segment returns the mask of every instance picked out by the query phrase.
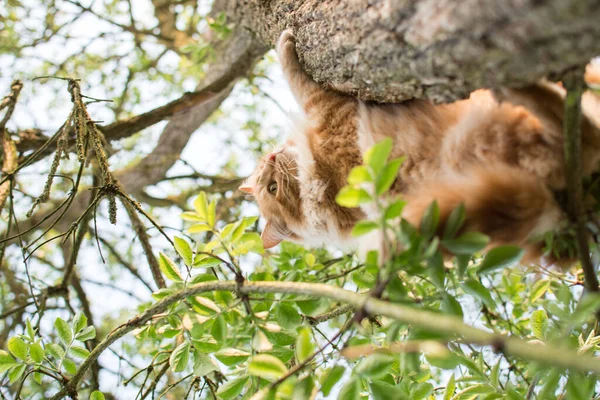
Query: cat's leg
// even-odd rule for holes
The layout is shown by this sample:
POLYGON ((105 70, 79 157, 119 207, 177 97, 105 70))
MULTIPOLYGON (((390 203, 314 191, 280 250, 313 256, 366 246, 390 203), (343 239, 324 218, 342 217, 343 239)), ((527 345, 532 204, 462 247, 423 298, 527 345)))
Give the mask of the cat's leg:
POLYGON ((436 200, 440 210, 439 235, 443 232, 447 220, 453 210, 462 203, 465 207, 466 215, 465 221, 460 233, 470 231, 482 232, 491 238, 490 245, 513 244, 526 247, 530 253, 534 249, 538 251, 542 246, 530 243, 546 231, 553 230, 564 217, 550 190, 537 177, 522 170, 504 165, 483 166, 472 167, 460 174, 441 176, 433 180, 425 182, 410 192, 406 197, 407 205, 404 210, 403 217, 414 226, 418 226, 429 205, 436 200))
POLYGON ((303 69, 299 61, 296 50, 296 44, 295 37, 291 30, 285 30, 280 36, 276 48, 279 60, 283 70, 284 74, 292 92, 298 103, 304 109, 310 98, 316 94, 325 93, 325 90, 308 75, 303 69))
MULTIPOLYGON (((561 148, 563 141, 563 134, 562 127, 564 111, 564 100, 565 94, 564 90, 560 85, 547 82, 542 82, 535 85, 519 89, 511 89, 507 88, 496 90, 494 94, 498 100, 526 108, 531 113, 538 118, 543 127, 541 131, 546 144, 560 143, 561 148)), ((585 93, 582 99, 581 131, 582 137, 582 158, 583 170, 586 175, 598 170, 598 161, 600 161, 600 102, 592 93, 585 93)))

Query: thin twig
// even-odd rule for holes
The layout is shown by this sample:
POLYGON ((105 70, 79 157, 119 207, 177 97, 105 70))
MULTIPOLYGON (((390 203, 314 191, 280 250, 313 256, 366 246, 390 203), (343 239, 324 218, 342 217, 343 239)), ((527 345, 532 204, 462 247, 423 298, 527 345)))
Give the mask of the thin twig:
POLYGON ((579 258, 584 272, 586 288, 591 292, 599 292, 599 285, 595 270, 590 257, 588 239, 586 232, 584 216, 582 175, 581 152, 581 98, 584 88, 583 71, 577 70, 566 74, 562 81, 567 91, 565 102, 563 125, 563 130, 565 138, 565 155, 567 179, 569 217, 576 227, 577 245, 579 258))
POLYGON ((129 201, 121 199, 122 204, 123 204, 138 238, 139 238, 141 244, 150 268, 154 281, 158 288, 165 288, 166 284, 161 272, 158 262, 153 253, 153 249, 149 241, 149 238, 146 232, 146 229, 142 223, 136 211, 129 201))

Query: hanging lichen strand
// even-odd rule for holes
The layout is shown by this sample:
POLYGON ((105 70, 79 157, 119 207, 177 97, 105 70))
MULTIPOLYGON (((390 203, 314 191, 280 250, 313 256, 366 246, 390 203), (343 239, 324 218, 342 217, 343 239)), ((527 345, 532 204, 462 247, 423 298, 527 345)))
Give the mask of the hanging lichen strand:
POLYGON ((79 80, 75 79, 69 79, 68 90, 71 95, 73 107, 66 122, 60 127, 57 133, 57 147, 43 191, 35 201, 27 216, 30 217, 37 206, 48 201, 53 181, 62 158, 69 159, 69 134, 75 133, 76 152, 79 162, 83 164, 87 161, 88 145, 91 140, 96 160, 99 166, 103 182, 101 193, 109 198, 109 219, 112 224, 116 224, 116 219, 115 182, 110 170, 106 154, 103 147, 104 137, 94 121, 89 114, 80 89, 79 80))

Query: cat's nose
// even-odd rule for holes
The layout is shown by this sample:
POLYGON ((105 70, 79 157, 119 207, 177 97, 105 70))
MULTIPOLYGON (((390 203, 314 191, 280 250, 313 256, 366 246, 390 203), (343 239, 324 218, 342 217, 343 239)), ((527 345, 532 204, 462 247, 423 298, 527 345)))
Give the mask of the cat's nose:
POLYGON ((277 152, 273 152, 275 153, 270 153, 268 156, 269 161, 275 161, 276 158, 279 153, 277 152))

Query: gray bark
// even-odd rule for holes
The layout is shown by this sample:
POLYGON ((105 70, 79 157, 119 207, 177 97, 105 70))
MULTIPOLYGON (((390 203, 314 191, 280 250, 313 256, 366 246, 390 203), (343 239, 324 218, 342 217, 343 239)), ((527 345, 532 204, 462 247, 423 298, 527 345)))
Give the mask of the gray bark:
POLYGON ((298 52, 306 71, 317 81, 341 91, 368 100, 395 102, 411 98, 428 98, 440 103, 467 97, 474 89, 507 86, 523 86, 544 77, 556 77, 572 67, 585 65, 589 60, 600 53, 600 0, 294 0, 222 0, 220 5, 232 20, 247 28, 268 44, 274 44, 280 32, 290 27, 297 36, 298 52))

